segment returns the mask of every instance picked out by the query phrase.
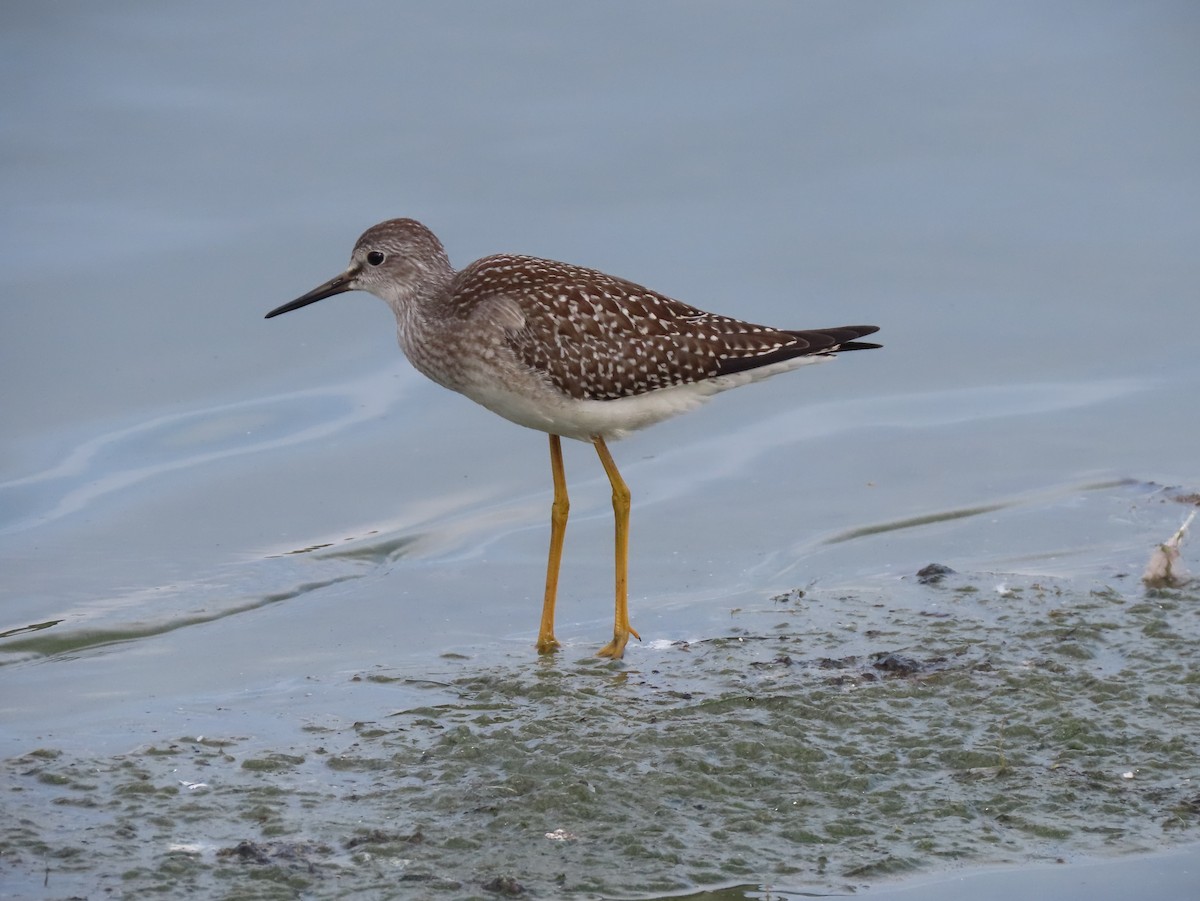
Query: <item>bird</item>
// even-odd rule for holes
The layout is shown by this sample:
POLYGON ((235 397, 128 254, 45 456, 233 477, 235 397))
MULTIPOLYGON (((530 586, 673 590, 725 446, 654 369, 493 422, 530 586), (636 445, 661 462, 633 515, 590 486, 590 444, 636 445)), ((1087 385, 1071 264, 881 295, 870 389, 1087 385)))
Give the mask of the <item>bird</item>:
POLYGON ((560 439, 571 438, 593 445, 611 485, 615 527, 614 638, 597 651, 599 657, 622 659, 630 637, 642 639, 631 625, 628 609, 628 557, 631 496, 606 443, 696 407, 717 393, 834 356, 838 352, 874 349, 882 345, 858 340, 879 330, 875 325, 856 325, 804 330, 779 329, 709 313, 635 283, 590 268, 531 256, 504 254, 486 256, 456 271, 441 242, 422 222, 399 217, 370 227, 356 241, 346 270, 265 316, 269 319, 345 292, 365 291, 385 301, 394 313, 400 347, 411 364, 426 377, 515 423, 548 433, 553 491, 545 587, 536 650, 551 655, 561 647, 554 630, 555 608, 569 502, 560 439))

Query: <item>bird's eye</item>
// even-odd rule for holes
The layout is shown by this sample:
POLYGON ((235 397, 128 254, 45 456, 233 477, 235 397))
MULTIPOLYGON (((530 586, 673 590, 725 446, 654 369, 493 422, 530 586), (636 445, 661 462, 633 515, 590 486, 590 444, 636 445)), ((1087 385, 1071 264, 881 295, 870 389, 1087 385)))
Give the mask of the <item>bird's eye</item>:
POLYGON ((366 259, 371 266, 378 266, 382 264, 385 258, 385 254, 379 251, 372 251, 367 254, 366 259))

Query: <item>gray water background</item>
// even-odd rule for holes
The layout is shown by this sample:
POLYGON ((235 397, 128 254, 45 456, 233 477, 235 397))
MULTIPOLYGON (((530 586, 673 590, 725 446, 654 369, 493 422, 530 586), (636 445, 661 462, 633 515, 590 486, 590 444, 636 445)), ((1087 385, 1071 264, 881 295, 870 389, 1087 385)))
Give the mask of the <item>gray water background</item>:
MULTIPOLYGON (((10 762, 41 749, 105 772, 116 757, 163 741, 219 734, 262 750, 301 740, 305 723, 338 730, 427 703, 423 679, 454 686, 483 672, 505 685, 531 672, 550 490, 545 441, 425 382, 399 357, 388 311, 367 295, 350 295, 265 323, 262 314, 341 270, 356 234, 383 217, 414 215, 437 231, 457 265, 493 251, 525 252, 595 266, 712 310, 797 328, 874 321, 885 347, 720 397, 702 411, 630 438, 613 449, 634 494, 632 609, 644 641, 624 665, 669 680, 672 642, 728 640, 739 610, 770 617, 773 597, 800 588, 817 598, 794 627, 818 646, 847 620, 838 596, 920 608, 906 577, 938 560, 993 588, 1059 578, 1082 598, 1119 574, 1133 600, 1144 559, 1180 524, 1197 487, 1200 243, 1200 14, 1188 3, 819 3, 205 4, 9 4, 1 14, 5 218, 0 326, 0 741, 10 762), (379 671, 388 690, 362 689, 362 674, 379 671)), ((611 525, 607 483, 589 447, 566 448, 573 503, 561 592, 559 633, 584 680, 610 625, 611 525)), ((13 886, 40 885, 42 860, 11 836, 13 886)), ((1190 660, 1196 607, 1181 602, 1172 657, 1190 660)), ((715 670, 663 691, 736 693, 715 670)), ((842 661, 899 646, 862 641, 827 649, 842 661)), ((33 793, 32 809, 48 849, 53 798, 33 793)), ((1195 736, 1170 766, 1195 775, 1195 736)), ((752 862, 728 883, 766 882, 752 862)), ((1076 855, 1120 850, 1074 844, 1076 855)))

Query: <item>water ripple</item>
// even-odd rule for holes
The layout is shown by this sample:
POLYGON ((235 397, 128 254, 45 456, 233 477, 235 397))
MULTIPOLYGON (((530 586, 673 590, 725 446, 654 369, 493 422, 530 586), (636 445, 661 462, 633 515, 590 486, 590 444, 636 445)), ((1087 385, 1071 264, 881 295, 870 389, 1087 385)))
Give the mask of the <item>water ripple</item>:
POLYGON ((158 476, 238 456, 280 449, 322 439, 384 414, 405 394, 393 380, 375 374, 339 384, 166 415, 91 438, 68 452, 60 461, 35 474, 0 483, 0 535, 39 527, 85 509, 97 499, 158 476))

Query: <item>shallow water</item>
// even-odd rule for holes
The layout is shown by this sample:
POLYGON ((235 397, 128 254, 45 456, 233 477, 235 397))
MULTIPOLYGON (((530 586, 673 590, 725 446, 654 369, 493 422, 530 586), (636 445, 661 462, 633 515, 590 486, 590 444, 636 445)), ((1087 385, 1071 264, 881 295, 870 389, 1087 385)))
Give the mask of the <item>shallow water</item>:
MULTIPOLYGON (((408 883, 423 896, 465 897, 516 884, 538 896, 644 897, 740 882, 839 893, 938 868, 1145 851, 1195 839, 1200 797, 1193 736, 1200 732, 1200 594, 1185 590, 1142 591, 1133 573, 1074 580, 1011 574, 951 572, 934 586, 910 577, 881 586, 786 592, 729 609, 724 629, 696 642, 654 640, 619 664, 599 663, 573 647, 555 661, 445 653, 416 665, 377 663, 352 674, 301 665, 298 684, 262 697, 211 699, 161 717, 138 745, 114 754, 80 750, 79 743, 51 737, 4 765, 11 817, 3 838, 12 862, 36 874, 49 867, 55 889, 144 891, 165 886, 207 895, 268 885, 283 893, 377 895, 408 883)), ((1129 485, 1097 488, 1092 500, 1124 506, 1137 522, 1162 518, 1164 494, 1129 485)))
MULTIPOLYGON (((289 5, 218 5, 201 12, 130 5, 33 7, 4 13, 7 234, 0 325, 0 662, 1 893, 8 898, 156 892, 265 897, 532 895, 536 897, 746 896, 919 890, 942 875, 1022 874, 1047 891, 1060 872, 1103 873, 1101 858, 1137 853, 1166 899, 1197 858, 1197 589, 1147 591, 1138 579, 1151 553, 1197 505, 1200 365, 1195 356, 1200 127, 1191 109, 1200 74, 1190 7, 912 5, 897 9, 758 3, 752 16, 725 4, 402 6, 362 3, 297 16, 289 5), (876 321, 884 347, 749 387, 613 447, 633 494, 632 615, 643 638, 619 665, 590 658, 611 627, 609 487, 590 447, 566 447, 572 503, 558 613, 565 652, 548 662, 533 653, 550 502, 545 441, 423 381, 398 356, 388 312, 372 297, 339 298, 267 323, 262 314, 337 272, 362 228, 392 214, 424 218, 459 262, 504 249, 593 264, 717 311, 798 327, 876 321), (914 576, 932 561, 958 571, 935 586, 914 576)), ((1117 879, 1092 897, 1120 897, 1117 879)))

